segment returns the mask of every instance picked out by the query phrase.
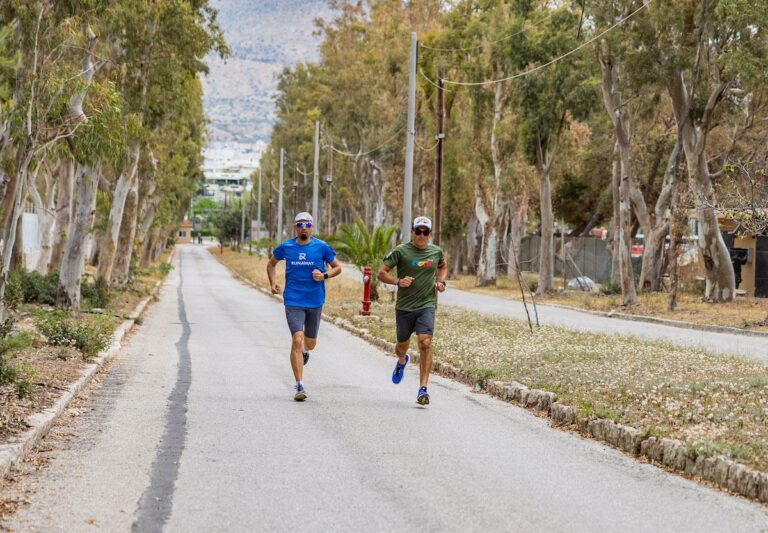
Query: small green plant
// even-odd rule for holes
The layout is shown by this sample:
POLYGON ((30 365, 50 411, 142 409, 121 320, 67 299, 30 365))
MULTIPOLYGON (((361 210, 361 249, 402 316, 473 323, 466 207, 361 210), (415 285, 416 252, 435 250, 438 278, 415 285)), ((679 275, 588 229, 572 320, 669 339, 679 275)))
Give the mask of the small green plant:
POLYGON ((621 289, 621 285, 617 283, 611 282, 605 282, 600 288, 601 294, 608 295, 614 295, 621 294, 622 290, 621 289))
POLYGON ((83 299, 82 307, 87 308, 105 308, 109 305, 110 297, 109 287, 104 279, 98 278, 95 282, 89 283, 85 282, 81 283, 81 296, 83 299))
POLYGON ((479 387, 481 389, 486 387, 488 380, 494 376, 495 372, 491 369, 483 367, 480 367, 473 369, 472 374, 474 376, 476 383, 479 387))
POLYGON ((58 271, 53 271, 44 276, 35 271, 28 272, 22 269, 18 269, 24 296, 24 302, 50 305, 54 305, 58 288, 58 283, 59 275, 58 271))
POLYGON ((7 309, 16 310, 24 301, 23 278, 23 270, 15 269, 9 273, 3 302, 7 309))
POLYGON ((167 276, 173 268, 173 266, 169 263, 164 261, 160 263, 159 268, 160 273, 164 276, 167 276))
POLYGON ((534 293, 537 291, 538 287, 538 281, 533 279, 532 280, 528 280, 526 283, 530 292, 534 293))
POLYGON ((37 375, 37 371, 32 366, 27 363, 22 363, 17 369, 17 375, 15 383, 17 398, 22 399, 33 394, 34 390, 34 385, 32 381, 37 375))
POLYGON ((23 331, 13 335, 8 335, 1 339, 0 340, 0 353, 6 354, 25 349, 32 345, 32 339, 30 333, 23 331))
POLYGON ((114 325, 107 316, 92 316, 79 321, 74 320, 67 311, 57 310, 39 316, 36 320, 36 325, 39 330, 48 340, 51 345, 58 346, 70 346, 76 348, 86 357, 91 357, 96 355, 108 345, 114 325))

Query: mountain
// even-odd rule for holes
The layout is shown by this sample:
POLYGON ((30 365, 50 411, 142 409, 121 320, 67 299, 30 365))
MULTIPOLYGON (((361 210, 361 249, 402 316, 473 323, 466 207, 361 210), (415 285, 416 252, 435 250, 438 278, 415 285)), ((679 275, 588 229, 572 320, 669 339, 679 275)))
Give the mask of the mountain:
POLYGON ((208 58, 210 73, 203 78, 205 107, 210 123, 210 141, 217 143, 233 143, 253 144, 268 141, 274 118, 273 96, 277 83, 276 76, 284 68, 298 63, 317 60, 319 39, 313 35, 315 18, 330 18, 331 12, 326 0, 215 0, 211 3, 219 12, 218 19, 231 50, 231 56, 224 60, 214 56, 208 58))

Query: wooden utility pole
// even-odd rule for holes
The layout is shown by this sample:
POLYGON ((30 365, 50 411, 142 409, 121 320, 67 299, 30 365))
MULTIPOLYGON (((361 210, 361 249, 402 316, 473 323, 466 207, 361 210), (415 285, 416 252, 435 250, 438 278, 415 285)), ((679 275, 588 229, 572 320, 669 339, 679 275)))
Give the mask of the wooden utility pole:
POLYGON ((414 160, 415 126, 416 102, 416 78, 417 56, 417 34, 413 31, 411 38, 409 73, 408 97, 407 120, 407 139, 404 184, 403 213, 401 232, 401 238, 403 242, 410 242, 412 219, 413 173, 414 160))
MULTIPOLYGON (((316 226, 320 223, 319 210, 319 170, 320 148, 320 122, 316 120, 315 127, 314 154, 313 169, 312 207, 312 215, 315 219, 316 226)), ((316 227, 316 231, 320 229, 316 227)))
POLYGON ((283 222, 283 194, 284 172, 284 162, 285 152, 283 148, 280 149, 280 167, 279 174, 278 197, 278 203, 277 207, 278 211, 277 234, 275 238, 277 242, 282 238, 283 222))
POLYGON ((295 216, 298 212, 298 164, 295 164, 294 169, 293 180, 292 184, 293 192, 293 215, 295 216))
POLYGON ((271 257, 272 255, 273 229, 274 229, 273 222, 273 201, 272 194, 270 191, 268 214, 268 221, 267 225, 268 233, 268 256, 271 257))
POLYGON ((433 241, 435 245, 440 245, 441 235, 441 197, 443 162, 444 122, 444 101, 443 78, 443 67, 439 67, 438 72, 437 111, 437 135, 436 158, 436 165, 434 191, 434 200, 435 204, 434 211, 434 222, 433 241))
POLYGON ((328 143, 327 169, 326 182, 326 222, 325 231, 329 234, 333 233, 332 226, 332 205, 333 161, 333 153, 332 142, 329 138, 328 143))
POLYGON ((249 194, 248 224, 249 224, 248 228, 249 240, 249 255, 252 255, 252 245, 254 237, 253 230, 253 187, 249 194))

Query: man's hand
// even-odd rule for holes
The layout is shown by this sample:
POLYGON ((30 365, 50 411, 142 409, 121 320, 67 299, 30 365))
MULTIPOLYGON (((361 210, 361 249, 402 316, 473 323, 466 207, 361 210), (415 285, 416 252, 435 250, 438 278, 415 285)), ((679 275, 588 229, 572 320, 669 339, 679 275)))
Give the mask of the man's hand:
POLYGON ((324 280, 324 273, 322 272, 318 269, 314 269, 312 272, 312 276, 314 280, 319 282, 324 280))
POLYGON ((275 284, 271 287, 271 291, 273 295, 275 295, 280 294, 281 290, 281 288, 279 284, 275 284))
POLYGON ((408 287, 413 283, 414 278, 410 276, 406 276, 406 277, 400 279, 399 287, 403 288, 408 287))
POLYGON ((445 284, 443 282, 439 281, 437 281, 435 285, 436 290, 439 292, 444 292, 446 288, 445 284))

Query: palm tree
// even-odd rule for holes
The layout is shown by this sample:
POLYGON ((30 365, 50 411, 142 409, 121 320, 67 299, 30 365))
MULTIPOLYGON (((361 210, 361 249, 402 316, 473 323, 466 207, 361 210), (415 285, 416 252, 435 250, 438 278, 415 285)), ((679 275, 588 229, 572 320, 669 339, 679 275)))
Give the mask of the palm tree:
MULTIPOLYGON (((354 224, 342 225, 337 234, 329 237, 328 241, 343 258, 353 264, 362 271, 363 267, 370 266, 374 269, 381 263, 384 257, 389 250, 391 240, 397 228, 396 226, 377 226, 371 233, 363 222, 358 220, 354 224)), ((371 301, 378 301, 378 282, 374 276, 371 286, 371 301)))

